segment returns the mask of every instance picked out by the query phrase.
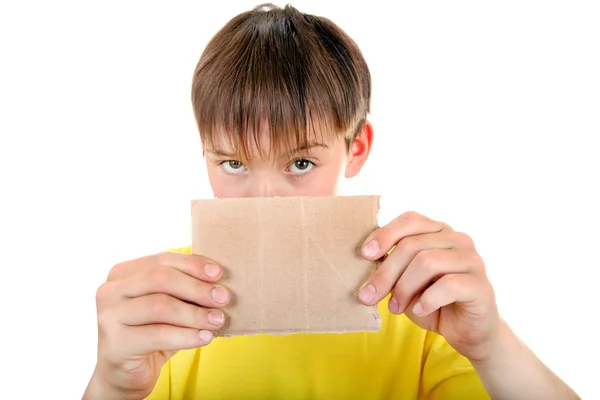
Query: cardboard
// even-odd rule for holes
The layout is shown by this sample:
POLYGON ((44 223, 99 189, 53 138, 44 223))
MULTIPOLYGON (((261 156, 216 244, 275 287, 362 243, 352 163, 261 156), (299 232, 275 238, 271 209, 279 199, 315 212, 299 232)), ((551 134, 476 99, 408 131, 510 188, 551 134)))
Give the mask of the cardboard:
POLYGON ((381 323, 377 308, 363 305, 357 299, 357 291, 378 265, 361 257, 360 249, 366 237, 377 228, 378 196, 331 197, 297 197, 229 198, 192 201, 192 252, 210 258, 225 268, 225 276, 219 283, 229 288, 233 296, 232 303, 224 309, 228 322, 216 335, 221 336, 250 335, 262 333, 285 334, 300 332, 322 333, 331 332, 379 331, 381 323))

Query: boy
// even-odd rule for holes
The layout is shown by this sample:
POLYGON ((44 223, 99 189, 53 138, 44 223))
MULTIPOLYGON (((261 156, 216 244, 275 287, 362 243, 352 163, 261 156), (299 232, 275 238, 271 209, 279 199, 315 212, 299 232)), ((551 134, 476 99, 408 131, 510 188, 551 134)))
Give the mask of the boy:
MULTIPOLYGON (((202 256, 191 255, 188 247, 115 265, 97 294, 99 337, 97 365, 83 398, 89 399, 286 398, 515 399, 574 399, 578 396, 538 360, 501 319, 483 263, 469 237, 442 223, 409 211, 373 233, 363 244, 363 257, 372 260, 385 258, 378 270, 360 289, 357 300, 366 305, 378 304, 383 321, 380 333, 369 333, 239 337, 213 340, 213 333, 225 323, 222 309, 231 300, 231 292, 218 284, 224 269, 202 256)), ((357 175, 369 156, 374 133, 368 119, 371 95, 371 75, 358 47, 338 26, 324 18, 303 14, 292 7, 266 5, 236 16, 218 32, 207 46, 195 70, 192 88, 192 101, 206 159, 210 183, 215 197, 286 196, 297 195, 312 196, 335 195, 339 180, 357 175)))

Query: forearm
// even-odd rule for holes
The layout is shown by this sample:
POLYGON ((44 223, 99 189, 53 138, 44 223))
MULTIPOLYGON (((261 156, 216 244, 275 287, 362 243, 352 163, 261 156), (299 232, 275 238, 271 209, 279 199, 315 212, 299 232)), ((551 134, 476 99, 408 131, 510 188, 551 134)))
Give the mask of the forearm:
POLYGON ((580 399, 578 395, 564 382, 542 363, 532 351, 516 336, 507 324, 503 320, 498 338, 498 344, 493 350, 492 354, 487 360, 479 362, 473 362, 474 367, 491 398, 495 400, 525 400, 580 399))

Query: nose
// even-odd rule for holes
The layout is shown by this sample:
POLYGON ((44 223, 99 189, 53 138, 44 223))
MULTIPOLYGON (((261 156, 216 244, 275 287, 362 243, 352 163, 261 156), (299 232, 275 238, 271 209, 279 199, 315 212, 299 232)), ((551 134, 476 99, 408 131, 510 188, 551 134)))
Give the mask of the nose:
POLYGON ((290 190, 286 186, 285 182, 280 179, 276 179, 279 177, 271 176, 263 176, 254 176, 250 186, 249 197, 264 197, 287 196, 291 196, 290 190))

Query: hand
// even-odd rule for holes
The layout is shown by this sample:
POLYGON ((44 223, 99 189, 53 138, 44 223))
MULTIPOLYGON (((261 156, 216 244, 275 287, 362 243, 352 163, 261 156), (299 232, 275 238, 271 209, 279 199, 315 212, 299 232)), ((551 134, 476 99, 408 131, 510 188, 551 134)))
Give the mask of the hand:
POLYGON ((163 253, 118 264, 111 269, 106 282, 97 290, 98 338, 98 358, 96 367, 86 394, 93 398, 92 392, 106 398, 116 395, 142 399, 148 396, 154 387, 165 362, 179 350, 199 347, 208 344, 213 338, 212 332, 223 326, 225 315, 220 309, 230 302, 230 294, 228 290, 214 283, 222 277, 223 269, 201 256, 170 253, 163 253))
POLYGON ((463 233, 456 232, 446 224, 432 220, 415 212, 406 212, 387 225, 377 230, 368 237, 363 248, 363 257, 372 260, 383 259, 382 264, 359 291, 359 300, 366 305, 374 305, 391 293, 389 308, 392 313, 399 314, 404 313, 415 323, 423 328, 440 334, 460 353, 472 361, 482 360, 490 355, 500 320, 493 289, 486 275, 484 264, 470 237, 463 233))

